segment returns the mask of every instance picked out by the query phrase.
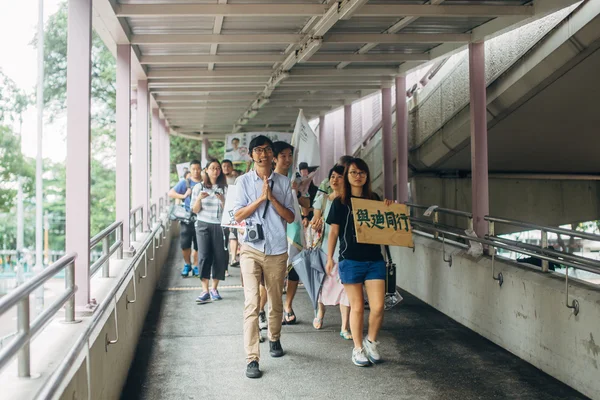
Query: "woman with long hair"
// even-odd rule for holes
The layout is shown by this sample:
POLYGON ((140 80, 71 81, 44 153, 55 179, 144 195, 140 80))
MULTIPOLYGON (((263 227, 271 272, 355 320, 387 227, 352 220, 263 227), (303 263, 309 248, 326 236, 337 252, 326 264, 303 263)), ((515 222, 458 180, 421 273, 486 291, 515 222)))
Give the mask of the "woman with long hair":
MULTIPOLYGON (((347 340, 351 340, 352 336, 349 330, 349 326, 350 304, 343 285, 341 282, 338 269, 339 242, 335 247, 333 258, 334 262, 333 268, 325 278, 321 292, 318 311, 313 323, 314 329, 321 329, 325 312, 325 305, 340 305, 341 323, 340 336, 347 340)), ((325 201, 323 216, 325 220, 330 212, 333 201, 337 198, 341 196, 343 190, 344 166, 340 165, 335 165, 329 172, 329 185, 333 192, 326 196, 319 196, 315 201, 314 208, 323 209, 322 201, 325 201)), ((315 220, 312 224, 313 229, 320 231, 322 228, 322 243, 321 247, 326 253, 328 249, 328 237, 331 227, 327 224, 323 224, 323 219, 320 219, 318 223, 315 220)))
POLYGON ((224 207, 227 188, 226 178, 222 171, 221 164, 216 160, 212 160, 207 163, 202 182, 194 187, 191 200, 192 210, 196 215, 196 221, 195 225, 198 244, 198 267, 203 291, 195 301, 200 304, 222 299, 217 288, 220 281, 225 279, 225 273, 228 263, 228 257, 224 234, 221 224, 221 219, 224 207), (209 280, 212 273, 212 287, 209 291, 209 280))
MULTIPOLYGON (((382 324, 384 307, 386 269, 380 245, 357 243, 351 199, 358 198, 373 200, 379 200, 378 196, 372 192, 368 165, 362 159, 353 158, 348 164, 344 172, 343 190, 341 196, 333 200, 332 206, 326 221, 330 226, 328 241, 328 250, 327 273, 331 275, 335 262, 335 250, 339 237, 340 241, 339 252, 339 274, 349 300, 351 309, 350 326, 354 344, 352 355, 352 360, 354 364, 361 367, 380 362, 381 358, 378 349, 377 337, 382 324), (363 340, 364 308, 363 285, 366 290, 370 308, 368 334, 363 340)), ((386 205, 392 204, 392 200, 385 200, 386 205)))

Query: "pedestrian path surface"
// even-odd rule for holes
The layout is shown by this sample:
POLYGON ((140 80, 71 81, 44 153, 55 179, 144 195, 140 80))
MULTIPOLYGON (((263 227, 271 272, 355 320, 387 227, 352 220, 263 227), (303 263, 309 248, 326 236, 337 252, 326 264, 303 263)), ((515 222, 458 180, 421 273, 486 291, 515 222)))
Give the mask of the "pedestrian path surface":
POLYGON ((194 301, 200 292, 198 278, 183 279, 179 274, 183 264, 178 243, 173 240, 168 263, 164 266, 159 284, 151 305, 122 396, 122 400, 143 399, 360 399, 582 399, 587 398, 406 293, 404 302, 386 312, 380 339, 380 351, 386 362, 373 367, 359 368, 351 363, 352 342, 339 337, 340 317, 337 307, 328 307, 322 330, 312 328, 313 311, 306 292, 301 287, 293 304, 300 324, 283 327, 281 342, 286 355, 281 358, 270 358, 267 341, 261 345, 261 367, 264 377, 253 380, 245 377, 245 359, 242 330, 243 294, 239 278, 240 268, 231 268, 232 277, 223 282, 220 292, 224 300, 198 306, 194 301))

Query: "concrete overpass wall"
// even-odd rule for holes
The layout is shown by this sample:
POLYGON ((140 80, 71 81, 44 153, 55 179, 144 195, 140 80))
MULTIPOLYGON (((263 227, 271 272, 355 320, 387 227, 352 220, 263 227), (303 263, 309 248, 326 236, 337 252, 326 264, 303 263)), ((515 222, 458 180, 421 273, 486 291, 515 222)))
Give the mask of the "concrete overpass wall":
MULTIPOLYGON (((490 200, 490 215, 499 216, 549 226, 600 219, 600 181, 594 180, 524 179, 517 176, 495 177, 491 175, 489 180, 490 200)), ((418 176, 411 179, 412 202, 424 205, 438 205, 445 208, 467 211, 471 211, 471 178, 447 178, 418 176)), ((440 223, 466 228, 466 219, 440 215, 440 223)), ((509 233, 523 229, 497 224, 496 233, 509 233)))
POLYGON ((495 262, 495 273, 502 272, 505 281, 501 288, 492 278, 491 259, 487 257, 475 259, 467 255, 463 248, 447 245, 447 249, 454 254, 451 268, 443 261, 441 243, 415 234, 415 252, 407 248, 392 248, 392 255, 398 267, 398 285, 455 320, 591 398, 600 399, 600 320, 600 289, 573 282, 569 289, 569 300, 578 299, 581 312, 576 316, 565 305, 565 281, 553 273, 546 274, 508 262, 495 262))
MULTIPOLYGON (((564 10, 486 42, 486 78, 488 85, 488 128, 492 129, 523 104, 564 75, 565 71, 571 69, 597 47, 600 20, 597 16, 600 11, 600 2, 593 0, 564 10)), ((466 53, 454 56, 433 81, 428 84, 422 92, 416 95, 410 113, 409 137, 411 149, 410 162, 417 170, 442 169, 445 161, 469 145, 470 134, 468 72, 468 58, 466 53)))
MULTIPOLYGON (((149 248, 147 278, 140 278, 145 274, 144 257, 140 260, 135 273, 125 285, 125 289, 117 295, 116 304, 117 322, 119 335, 117 343, 106 347, 106 339, 114 340, 116 338, 115 311, 109 312, 90 340, 89 363, 91 375, 90 386, 91 395, 89 399, 116 399, 120 398, 145 320, 162 268, 167 259, 171 240, 178 233, 177 224, 168 220, 172 227, 162 247, 156 249, 155 260, 151 260, 152 252, 149 248), (127 299, 132 300, 134 296, 133 287, 133 279, 137 279, 137 301, 132 304, 127 304, 127 299)), ((81 363, 76 369, 65 388, 60 398, 66 400, 88 398, 87 366, 84 358, 80 357, 81 363)))
MULTIPOLYGON (((148 255, 147 274, 143 256, 139 261, 113 303, 91 336, 89 342, 89 371, 90 381, 88 386, 88 365, 84 348, 58 393, 60 399, 119 399, 125 381, 162 267, 168 256, 172 236, 178 233, 177 225, 172 224, 173 228, 154 255, 150 247, 148 255), (106 347, 106 340, 116 340, 115 307, 118 321, 118 343, 106 347), (137 299, 134 292, 134 279, 136 280, 137 299), (127 304, 127 300, 135 300, 135 303, 127 304), (88 388, 91 394, 88 398, 88 388)), ((65 357, 92 319, 91 315, 81 315, 78 310, 76 317, 82 323, 66 324, 60 322, 63 318, 60 312, 34 340, 31 346, 32 374, 38 377, 34 379, 15 379, 16 359, 7 367, 8 371, 0 376, 0 398, 25 400, 33 399, 65 357)), ((110 278, 102 278, 99 273, 91 279, 91 297, 100 303, 110 291, 130 264, 128 259, 120 260, 110 259, 110 278)), ((146 238, 146 234, 137 233, 139 242, 132 242, 133 247, 138 248, 146 238)))

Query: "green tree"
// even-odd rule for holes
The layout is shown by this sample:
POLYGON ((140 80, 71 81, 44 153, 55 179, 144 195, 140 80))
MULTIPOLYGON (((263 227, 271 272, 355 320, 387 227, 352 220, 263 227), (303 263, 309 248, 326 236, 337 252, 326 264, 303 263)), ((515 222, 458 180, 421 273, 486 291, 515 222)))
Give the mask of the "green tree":
POLYGON ((21 140, 19 136, 15 135, 9 127, 0 124, 0 212, 9 213, 14 205, 17 192, 17 187, 16 182, 19 177, 23 177, 24 189, 24 193, 31 193, 33 189, 34 168, 32 160, 25 158, 21 152, 21 140))

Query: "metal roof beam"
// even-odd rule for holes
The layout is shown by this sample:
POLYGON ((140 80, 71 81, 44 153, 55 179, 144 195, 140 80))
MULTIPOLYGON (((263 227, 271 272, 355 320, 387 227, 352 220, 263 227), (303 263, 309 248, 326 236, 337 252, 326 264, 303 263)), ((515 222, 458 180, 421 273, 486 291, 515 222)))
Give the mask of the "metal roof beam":
MULTIPOLYGON (((162 55, 154 56, 141 56, 141 63, 145 65, 152 64, 156 65, 199 64, 217 63, 228 64, 252 64, 261 63, 270 64, 284 61, 280 55, 261 55, 249 54, 247 55, 197 55, 183 56, 185 55, 173 56, 162 55)), ((309 59, 302 60, 299 62, 309 63, 361 62, 370 63, 399 63, 409 61, 429 61, 430 57, 428 53, 401 53, 379 54, 360 54, 338 53, 328 54, 326 53, 314 55, 309 59)))
POLYGON ((246 101, 250 102, 255 100, 256 96, 247 94, 233 95, 197 95, 193 96, 187 95, 167 95, 158 93, 160 94, 153 94, 156 100, 161 106, 173 102, 205 103, 209 102, 214 103, 226 102, 246 101))
MULTIPOLYGON (((149 70, 149 81, 157 81, 163 79, 172 79, 207 78, 234 78, 255 77, 266 78, 270 77, 273 71, 271 68, 257 69, 236 68, 226 69, 219 69, 211 71, 201 68, 175 68, 171 69, 149 70)), ((326 68, 295 69, 289 72, 289 78, 302 77, 340 77, 369 76, 393 76, 399 73, 397 68, 366 67, 338 70, 329 67, 326 68)))
MULTIPOLYGON (((303 36, 295 34, 256 34, 252 35, 232 34, 203 34, 199 35, 187 34, 138 34, 131 37, 131 43, 137 45, 171 45, 194 44, 286 44, 299 42, 303 36)), ((335 33, 324 36, 324 43, 338 43, 342 44, 365 43, 383 43, 392 44, 417 43, 469 42, 472 36, 467 33, 444 33, 424 34, 412 33, 390 34, 378 34, 335 33)))
MULTIPOLYGON (((160 17, 191 17, 195 16, 210 17, 291 17, 305 17, 322 16, 328 9, 328 5, 314 4, 264 4, 122 4, 117 7, 117 17, 155 18, 160 17)), ((340 3, 335 2, 334 7, 338 4, 349 9, 357 17, 406 17, 410 16, 421 17, 488 17, 534 15, 534 7, 528 5, 522 6, 500 5, 429 5, 374 4, 361 6, 364 0, 352 1, 346 1, 340 3), (354 4, 359 4, 355 10, 354 4)), ((340 8, 340 17, 335 19, 349 19, 352 15, 346 15, 345 10, 340 8)))

